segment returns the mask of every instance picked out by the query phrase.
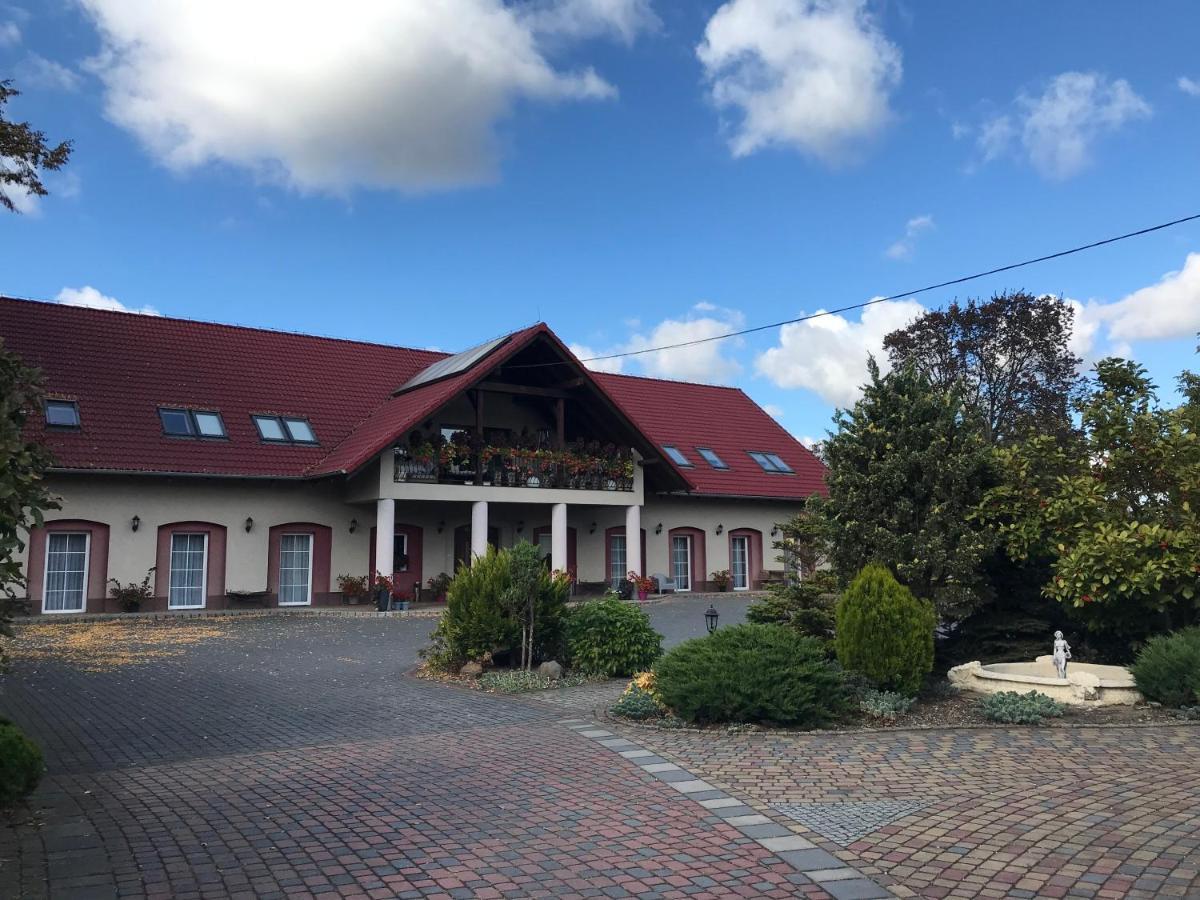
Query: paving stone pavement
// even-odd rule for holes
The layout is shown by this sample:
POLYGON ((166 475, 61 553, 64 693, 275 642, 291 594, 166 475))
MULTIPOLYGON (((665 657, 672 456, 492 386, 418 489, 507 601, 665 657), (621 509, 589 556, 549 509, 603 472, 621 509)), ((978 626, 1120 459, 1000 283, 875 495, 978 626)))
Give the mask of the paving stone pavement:
POLYGON ((30 802, 0 828, 0 898, 163 898, 622 897, 833 896, 781 855, 717 814, 686 799, 666 780, 559 722, 565 711, 560 705, 495 697, 404 677, 426 633, 399 619, 260 619, 242 621, 226 636, 191 645, 181 655, 92 674, 59 663, 17 664, 0 697, 0 712, 27 729, 46 750, 49 772, 30 802))
POLYGON ((843 834, 814 821, 804 833, 818 846, 890 888, 896 895, 928 897, 1200 898, 1200 727, 1174 726, 1066 729, 961 729, 785 736, 761 734, 702 734, 604 726, 630 738, 713 785, 747 799, 758 810, 772 813, 799 807, 842 825, 843 834))

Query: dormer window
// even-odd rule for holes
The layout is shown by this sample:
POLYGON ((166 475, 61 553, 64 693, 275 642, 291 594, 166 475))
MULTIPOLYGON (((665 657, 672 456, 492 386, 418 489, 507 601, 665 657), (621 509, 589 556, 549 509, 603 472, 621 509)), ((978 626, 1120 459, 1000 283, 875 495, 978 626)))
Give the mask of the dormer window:
POLYGON ((709 448, 705 447, 697 447, 696 450, 711 467, 718 470, 727 470, 729 467, 719 456, 716 452, 709 448))
POLYGON ((182 408, 160 408, 158 410, 164 434, 175 437, 210 438, 222 439, 227 437, 223 421, 218 411, 194 410, 182 408))
POLYGON ((692 462, 676 447, 669 445, 664 445, 663 450, 675 464, 684 467, 693 467, 692 462))
POLYGON ((47 426, 64 429, 78 429, 80 425, 80 418, 78 405, 76 401, 48 399, 44 401, 44 413, 47 426))
POLYGON ((773 453, 754 451, 747 451, 750 456, 758 463, 763 470, 769 473, 780 474, 793 474, 792 468, 777 455, 773 453))
POLYGON ((307 419, 296 417, 287 417, 264 415, 253 415, 252 417, 261 438, 264 442, 278 443, 317 444, 317 439, 310 423, 307 419))

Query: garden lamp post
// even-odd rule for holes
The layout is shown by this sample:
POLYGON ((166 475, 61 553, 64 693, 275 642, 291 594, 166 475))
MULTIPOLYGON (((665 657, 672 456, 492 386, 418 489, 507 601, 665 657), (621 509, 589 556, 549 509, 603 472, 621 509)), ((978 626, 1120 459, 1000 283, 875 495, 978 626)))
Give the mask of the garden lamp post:
POLYGON ((704 614, 706 628, 709 634, 715 632, 718 622, 719 614, 713 605, 710 605, 704 614))

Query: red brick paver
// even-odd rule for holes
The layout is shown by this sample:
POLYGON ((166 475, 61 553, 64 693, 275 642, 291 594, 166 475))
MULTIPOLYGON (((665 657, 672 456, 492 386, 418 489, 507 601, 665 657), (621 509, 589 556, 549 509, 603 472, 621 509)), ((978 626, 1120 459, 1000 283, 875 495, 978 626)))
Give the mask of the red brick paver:
POLYGON ((923 808, 844 846, 822 841, 822 846, 871 875, 882 874, 921 897, 1200 897, 1200 729, 1188 725, 1149 728, 1055 729, 972 729, 804 736, 718 735, 626 729, 631 737, 717 786, 751 799, 760 805, 886 801, 921 801, 923 808))

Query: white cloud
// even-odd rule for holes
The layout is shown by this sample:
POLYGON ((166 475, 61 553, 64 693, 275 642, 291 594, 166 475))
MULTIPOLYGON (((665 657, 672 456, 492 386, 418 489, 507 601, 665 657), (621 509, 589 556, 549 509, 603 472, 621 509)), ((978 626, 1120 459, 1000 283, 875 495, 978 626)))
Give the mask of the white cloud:
POLYGON ((523 17, 535 31, 571 38, 590 38, 600 36, 613 36, 628 44, 632 43, 640 32, 658 30, 661 23, 651 6, 650 0, 541 0, 525 12, 523 17))
POLYGON ((891 259, 900 260, 910 259, 914 251, 917 238, 924 232, 934 228, 935 224, 932 216, 927 214, 912 218, 906 223, 904 236, 890 245, 885 251, 885 255, 891 259))
POLYGON ((862 140, 875 136, 893 117, 889 104, 890 94, 901 80, 901 50, 887 39, 862 0, 731 0, 719 8, 707 24, 704 38, 696 51, 710 83, 711 99, 720 110, 734 110, 738 120, 731 124, 730 148, 735 156, 744 156, 774 144, 791 147, 828 162, 842 162, 862 140))
POLYGON ((16 71, 18 82, 22 86, 71 92, 78 90, 82 81, 79 74, 59 63, 36 54, 30 54, 19 63, 16 71))
POLYGON ((867 362, 869 354, 875 356, 883 372, 888 370, 888 361, 882 350, 883 338, 889 333, 905 326, 927 310, 916 301, 886 301, 864 308, 860 321, 854 322, 840 315, 830 315, 780 327, 779 344, 760 354, 756 361, 756 370, 780 388, 806 388, 814 391, 828 402, 843 408, 851 406, 859 397, 861 387, 868 379, 867 362))
MULTIPOLYGON (((739 337, 720 341, 710 340, 696 345, 620 358, 584 363, 595 371, 619 372, 626 371, 626 363, 635 364, 641 374, 661 378, 719 384, 726 384, 742 372, 742 365, 729 354, 745 345, 739 337)), ((744 318, 740 312, 702 302, 694 305, 687 315, 678 319, 665 319, 648 330, 635 332, 628 340, 606 350, 597 350, 581 344, 570 344, 570 350, 582 359, 716 337, 744 327, 744 318)))
POLYGON ((16 22, 8 21, 0 22, 0 47, 9 47, 16 46, 21 43, 22 37, 21 30, 16 22))
POLYGON ((148 306, 137 308, 132 308, 90 286, 85 286, 80 288, 74 288, 64 287, 55 298, 55 302, 67 305, 155 316, 161 315, 156 308, 148 306))
POLYGON ((1200 81, 1195 80, 1185 76, 1180 76, 1177 82, 1178 88, 1185 93, 1194 97, 1200 97, 1200 81))
MULTIPOLYGON (((28 191, 22 187, 7 184, 0 180, 0 196, 4 197, 11 202, 15 211, 27 215, 36 216, 40 214, 40 197, 28 191)), ((0 174, 8 174, 25 171, 29 168, 25 163, 12 157, 0 156, 0 174)))
POLYGON ((991 161, 1011 151, 1019 139, 1021 152, 1042 176, 1052 179, 1066 179, 1078 173, 1090 163, 1092 147, 1102 135, 1119 130, 1125 124, 1151 116, 1151 108, 1124 79, 1110 81, 1103 75, 1093 72, 1066 72, 1053 77, 1040 95, 1021 94, 1015 99, 1013 113, 993 116, 980 126, 977 143, 984 162, 991 161))
POLYGON ((496 126, 518 102, 611 98, 616 91, 590 68, 559 70, 547 57, 546 44, 587 33, 632 34, 647 9, 633 0, 551 0, 522 8, 497 0, 440 0, 436 3, 348 0, 332 15, 330 4, 316 0, 207 0, 80 0, 99 28, 103 49, 89 64, 106 85, 106 115, 138 136, 152 154, 173 169, 184 170, 219 160, 300 189, 341 193, 355 187, 418 190, 485 182, 494 176, 497 156, 496 126))
POLYGON ((1126 343, 1139 340, 1166 339, 1193 336, 1200 331, 1200 253, 1189 253, 1181 270, 1165 274, 1157 283, 1131 293, 1119 300, 1108 304, 1091 301, 1083 307, 1083 318, 1093 328, 1103 327, 1109 340, 1126 343))

